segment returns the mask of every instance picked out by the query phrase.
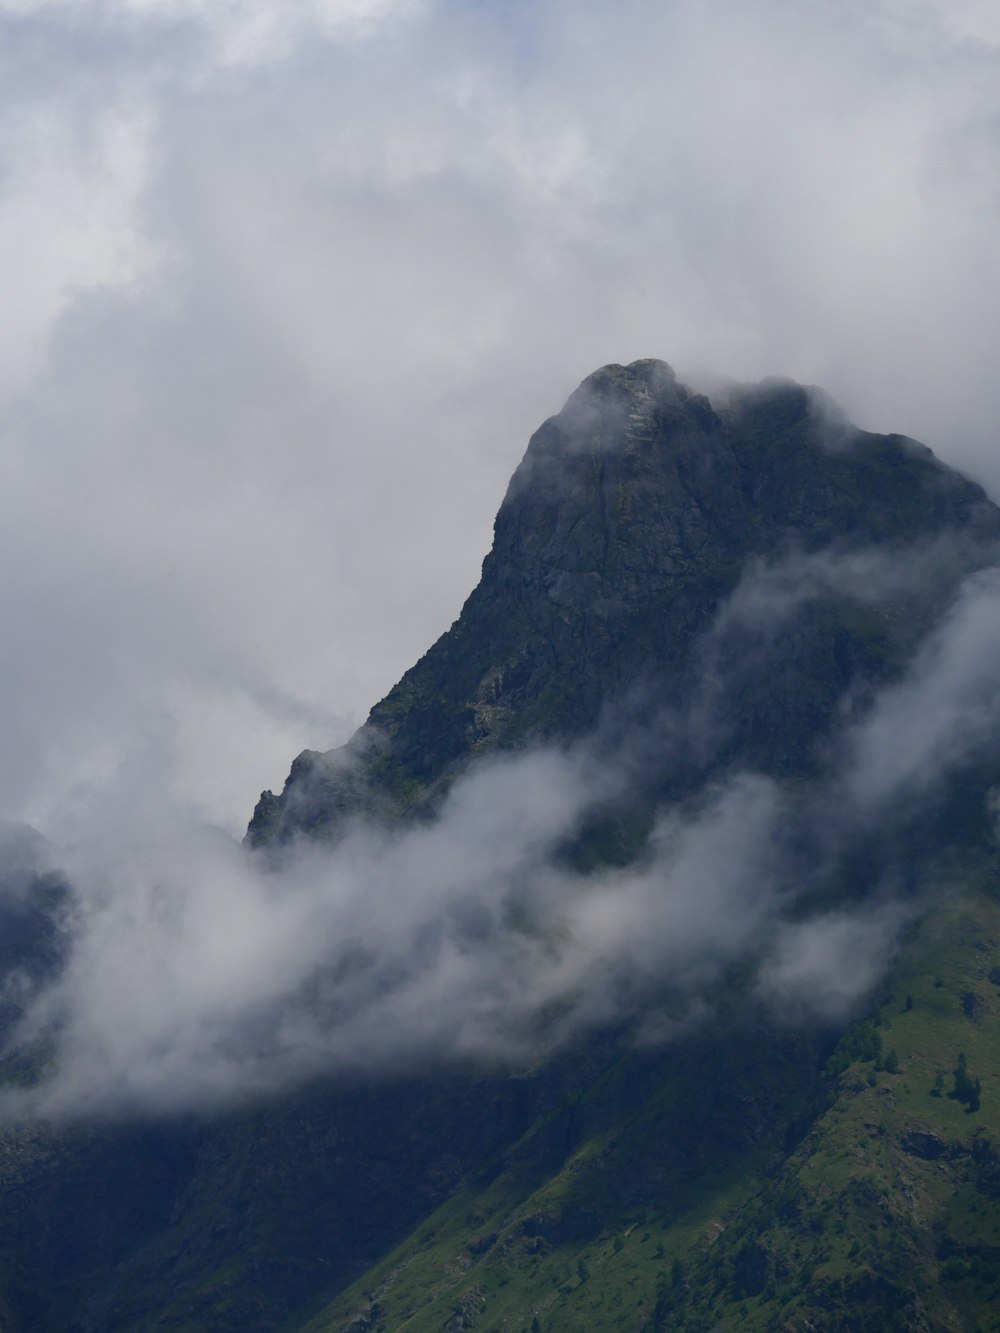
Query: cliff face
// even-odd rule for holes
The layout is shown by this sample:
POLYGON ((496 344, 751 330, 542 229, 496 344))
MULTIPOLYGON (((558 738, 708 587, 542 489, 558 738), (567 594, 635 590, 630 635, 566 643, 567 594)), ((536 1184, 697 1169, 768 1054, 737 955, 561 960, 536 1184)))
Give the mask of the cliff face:
POLYGON ((779 777, 804 776, 845 699, 892 678, 966 571, 983 561, 1000 534, 1000 513, 978 486, 938 462, 929 450, 900 436, 874 436, 854 428, 817 392, 781 380, 734 388, 718 407, 681 385, 665 362, 647 360, 596 371, 534 435, 496 518, 494 546, 457 622, 372 710, 367 724, 341 752, 300 754, 280 796, 264 793, 248 829, 251 845, 280 842, 301 833, 334 834, 344 814, 422 812, 471 758, 489 749, 588 735, 604 723, 607 736, 637 720, 699 715, 706 724, 700 736, 671 744, 671 760, 643 782, 674 798, 726 765, 740 762, 779 777), (764 580, 795 564, 807 570, 808 592, 775 632, 773 606, 732 614, 720 633, 719 612, 752 577, 764 580), (939 552, 922 576, 904 574, 935 543, 939 552), (831 563, 853 558, 847 578, 834 577, 831 563), (871 576, 859 575, 858 558, 873 560, 871 576))

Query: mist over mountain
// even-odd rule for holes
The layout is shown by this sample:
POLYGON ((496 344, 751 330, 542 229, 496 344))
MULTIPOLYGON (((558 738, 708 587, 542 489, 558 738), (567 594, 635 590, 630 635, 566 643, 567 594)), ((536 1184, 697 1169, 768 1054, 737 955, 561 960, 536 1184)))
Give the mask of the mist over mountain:
POLYGON ((664 1035, 707 1020, 728 967, 749 967, 748 991, 811 1015, 842 1020, 888 964, 898 933, 937 891, 954 844, 986 846, 993 834, 987 799, 996 751, 1000 513, 980 489, 911 441, 857 431, 819 392, 781 381, 728 388, 715 405, 679 383, 665 362, 644 361, 597 370, 534 435, 497 516, 494 546, 459 620, 397 684, 343 750, 300 755, 280 796, 263 793, 243 847, 179 823, 123 830, 115 811, 65 855, 76 896, 63 971, 31 998, 14 1042, 49 1049, 36 1081, 4 1095, 9 1114, 219 1105, 330 1070, 405 1066, 445 1056, 530 1059, 584 1028, 624 1020, 664 1035))
MULTIPOLYGON (((339 1293, 456 1193, 504 1180, 510 1254, 559 1252, 664 1206, 668 1190, 705 1192, 723 1163, 753 1200, 763 1153, 776 1169, 831 1103, 830 1051, 840 1072, 873 1045, 851 1035, 925 926, 996 865, 1000 741, 1000 511, 980 488, 910 439, 859 430, 818 390, 779 380, 693 392, 663 361, 598 369, 533 436, 496 517, 494 546, 457 621, 394 686, 344 748, 299 755, 280 794, 262 793, 243 845, 163 811, 149 825, 109 808, 72 842, 51 849, 28 829, 2 831, 4 1196, 0 1240, 11 1246, 10 1328, 272 1327, 339 1293), (576 1153, 601 1140, 605 1198, 584 1167, 570 1202, 547 1199, 576 1153), (111 1173, 108 1226, 81 1246, 97 1196, 90 1183, 111 1173), (32 1295, 47 1264, 64 1273, 50 1298, 32 1295), (237 1288, 212 1274, 236 1262, 237 1288), (696 1133, 685 1112, 702 1106, 696 1133)), ((591 1313, 594 1327, 701 1327, 681 1283, 645 1288, 635 1320, 591 1313)), ((521 1310, 485 1327, 518 1328, 552 1303, 526 1294, 521 1310)), ((371 1297, 365 1323, 315 1327, 401 1328, 371 1297)), ((718 1300, 737 1300, 743 1280, 726 1276, 718 1300)), ((981 1024, 990 1004, 961 1001, 981 1024)))

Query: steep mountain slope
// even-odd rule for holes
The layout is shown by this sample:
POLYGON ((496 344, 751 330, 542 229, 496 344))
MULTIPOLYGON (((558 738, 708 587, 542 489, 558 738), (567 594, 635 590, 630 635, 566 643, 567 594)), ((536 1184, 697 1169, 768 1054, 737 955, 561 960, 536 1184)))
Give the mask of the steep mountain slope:
MULTIPOLYGON (((665 962, 639 983, 625 954, 584 979, 622 1002, 513 1058, 426 1059, 418 1070, 338 1073, 229 1112, 128 1123, 18 1125, 0 1136, 0 1326, 14 1330, 484 1330, 988 1328, 1000 1234, 995 1145, 1000 1145, 1000 1022, 996 839, 987 794, 1000 777, 996 746, 951 747, 935 781, 869 790, 865 756, 883 758, 879 731, 866 752, 857 737, 892 688, 942 658, 936 638, 980 572, 997 564, 1000 512, 977 487, 909 440, 856 431, 816 392, 783 382, 736 387, 714 405, 681 385, 661 361, 600 369, 533 438, 497 517, 495 544, 459 620, 399 682, 343 751, 299 755, 281 795, 262 794, 247 840, 278 873, 302 847, 332 846, 362 818, 378 829, 429 826, 458 782, 486 756, 568 748, 614 778, 551 858, 581 894, 612 867, 638 867, 655 881, 659 821, 672 812, 699 812, 725 784, 749 773, 776 793, 780 892, 748 878, 748 892, 775 898, 759 929, 703 970, 696 993, 678 988, 665 962), (787 994, 762 985, 766 932, 853 922, 858 946, 835 962, 845 973, 842 1002, 810 1005, 810 970, 787 994), (866 997, 865 928, 881 946, 882 991, 866 997), (949 1098, 960 1053, 975 1097, 949 1098), (652 1040, 645 1006, 654 1001, 665 1040, 652 1040)), ((67 886, 33 873, 6 888, 5 908, 20 932, 0 958, 11 1000, 59 967, 67 886)), ((32 1078, 37 1051, 3 1066, 8 1079, 32 1078)), ((560 997, 538 1016, 541 1036, 558 1025, 560 997)), ((974 716, 993 717, 990 694, 974 716)))
POLYGON ((670 760, 643 772, 636 797, 677 795, 736 762, 779 777, 805 776, 846 695, 882 683, 898 671, 968 569, 984 562, 1000 533, 1000 513, 977 487, 907 439, 869 435, 848 425, 815 392, 781 381, 735 390, 720 412, 680 384, 663 362, 605 367, 585 380, 563 409, 534 435, 496 519, 494 546, 458 621, 373 709, 365 727, 342 752, 300 754, 279 798, 264 792, 248 831, 252 844, 274 843, 300 832, 331 834, 346 813, 422 811, 471 759, 493 748, 588 735, 612 712, 611 745, 637 709, 644 729, 658 716, 696 712, 704 722, 700 735, 672 740, 670 760), (755 568, 792 562, 807 570, 813 558, 812 579, 793 622, 776 639, 773 624, 734 616, 721 636, 715 621, 726 600, 755 568), (858 552, 880 552, 883 564, 865 583, 824 576, 820 558, 858 552), (932 546, 936 552, 909 580, 902 569, 932 546))

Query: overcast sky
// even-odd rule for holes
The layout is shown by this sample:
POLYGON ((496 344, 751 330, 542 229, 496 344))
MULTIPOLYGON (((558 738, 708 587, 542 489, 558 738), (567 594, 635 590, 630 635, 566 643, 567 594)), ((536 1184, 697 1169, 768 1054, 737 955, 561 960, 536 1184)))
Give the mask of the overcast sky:
POLYGON ((530 433, 599 364, 648 356, 748 379, 776 373, 824 385, 862 426, 917 435, 1000 494, 1000 245, 1000 9, 990 0, 619 0, 493 0, 0 0, 0 674, 0 813, 62 837, 137 790, 241 833, 261 787, 279 787, 297 750, 336 745, 457 614, 489 545, 492 517, 530 433))

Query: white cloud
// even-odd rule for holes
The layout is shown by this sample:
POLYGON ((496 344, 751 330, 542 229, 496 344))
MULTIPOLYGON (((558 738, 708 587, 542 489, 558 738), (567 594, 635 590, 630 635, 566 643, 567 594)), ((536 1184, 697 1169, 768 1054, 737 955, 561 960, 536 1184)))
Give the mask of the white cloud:
POLYGON ((963 47, 980 46, 992 49, 1000 47, 1000 16, 990 0, 882 0, 882 4, 868 9, 867 20, 879 25, 887 39, 908 49, 914 47, 930 54, 940 54, 942 45, 963 47))
POLYGON ((761 971, 759 990, 791 1023, 799 1023, 809 1014, 830 1019, 842 1019, 856 1003, 859 995, 868 994, 888 969, 896 953, 901 929, 917 914, 912 904, 908 907, 898 903, 861 906, 857 909, 818 916, 803 922, 784 923, 776 930, 769 956, 761 971))
POLYGON ((74 123, 74 110, 51 97, 25 106, 6 117, 0 130, 0 278, 4 295, 4 318, 0 328, 0 389, 15 390, 38 366, 58 319, 81 292, 97 287, 128 288, 139 282, 154 260, 137 215, 149 165, 149 119, 142 105, 110 106, 83 128, 74 123))
POLYGON ((21 1036, 28 1040, 54 1029, 55 1054, 37 1090, 5 1092, 0 1111, 51 1114, 173 1108, 239 1099, 330 1068, 377 1067, 458 1056, 531 1055, 583 1025, 631 1015, 640 997, 672 996, 707 1013, 701 997, 728 961, 749 950, 779 905, 771 840, 781 808, 774 787, 761 779, 740 779, 711 796, 696 815, 670 817, 657 832, 649 861, 643 868, 583 878, 559 868, 553 854, 612 785, 615 775, 596 769, 585 751, 541 752, 482 766, 456 786, 437 821, 394 833, 357 826, 335 850, 305 846, 276 873, 217 833, 200 831, 150 804, 142 792, 104 812, 95 807, 77 845, 60 849, 77 893, 69 963, 63 975, 31 1008, 21 1036))
POLYGON ((850 738, 847 786, 852 799, 865 809, 935 789, 943 776, 971 758, 987 753, 997 740, 1000 723, 1000 677, 995 666, 1000 658, 1000 569, 992 568, 969 578, 944 624, 925 643, 905 679, 881 695, 872 711, 850 738))
POLYGON ((248 67, 264 65, 285 59, 304 38, 314 37, 341 40, 356 40, 371 36, 387 24, 418 11, 422 0, 284 0, 283 4, 270 0, 0 0, 0 17, 71 22, 83 19, 94 23, 129 20, 155 24, 160 30, 185 25, 204 32, 209 37, 213 53, 223 66, 248 67))
MULTIPOLYGON (((67 870, 75 892, 67 968, 31 1005, 18 1040, 55 1036, 50 1064, 36 1089, 6 1091, 0 1109, 5 1115, 102 1113, 225 1104, 328 1070, 385 1068, 466 1056, 528 1059, 584 1027, 614 1021, 637 1023, 637 1041, 664 1040, 710 1018, 725 971, 737 961, 756 996, 789 1022, 845 1019, 871 990, 895 953, 901 931, 940 889, 934 866, 905 865, 906 893, 898 894, 891 846, 917 808, 903 799, 960 770, 1000 719, 989 641, 995 624, 996 570, 976 575, 901 681, 886 688, 831 752, 825 778, 799 789, 750 773, 731 773, 684 808, 663 811, 642 855, 628 867, 573 873, 559 854, 591 814, 626 794, 658 743, 654 725, 619 721, 614 760, 600 743, 485 760, 457 782, 434 819, 392 829, 355 823, 335 847, 303 841, 271 866, 216 831, 206 830, 150 783, 142 757, 133 774, 111 766, 104 789, 84 791, 62 846, 47 855, 67 870), (885 862, 852 903, 835 910, 808 908, 811 893, 829 888, 870 825, 878 825, 885 862)), ((709 645, 740 617, 767 641, 804 601, 832 591, 864 602, 919 582, 925 551, 897 568, 873 556, 799 557, 750 578, 705 634, 709 645)))

